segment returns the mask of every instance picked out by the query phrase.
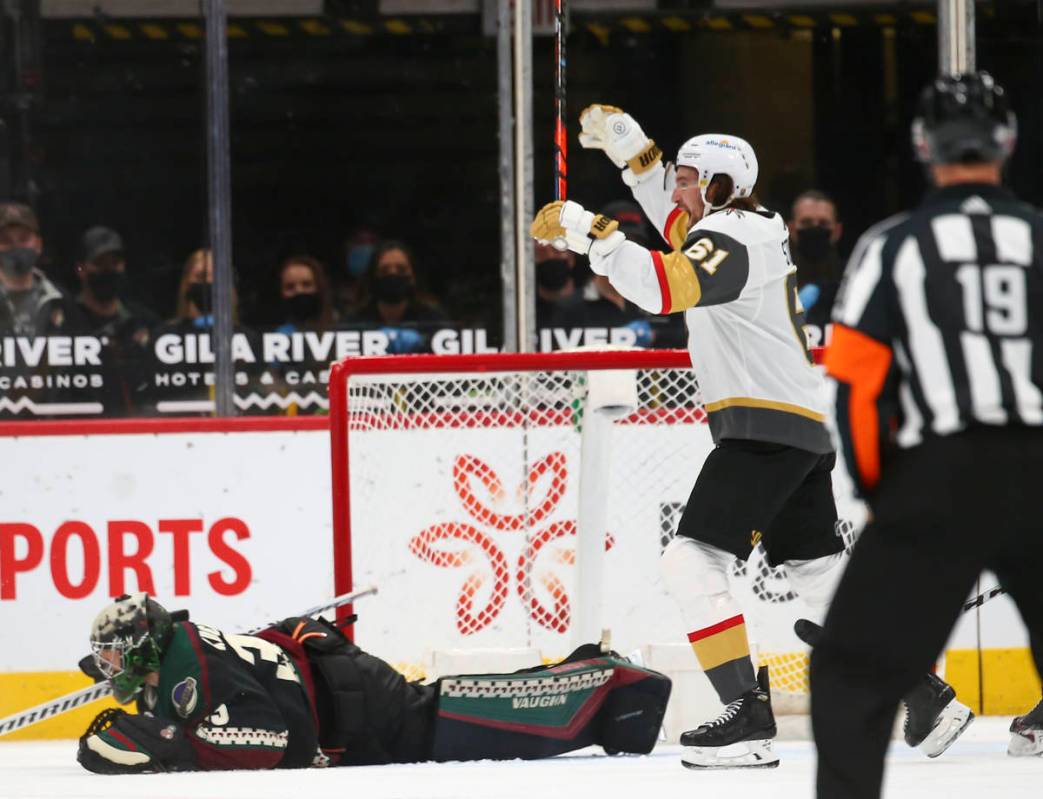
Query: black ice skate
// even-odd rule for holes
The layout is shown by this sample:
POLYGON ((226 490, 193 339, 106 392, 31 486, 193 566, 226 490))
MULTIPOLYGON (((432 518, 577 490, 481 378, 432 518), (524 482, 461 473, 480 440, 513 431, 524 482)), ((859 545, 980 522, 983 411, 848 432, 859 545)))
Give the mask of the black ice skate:
POLYGON ((772 709, 766 669, 762 667, 758 673, 758 686, 727 705, 719 717, 681 735, 680 743, 686 747, 682 755, 682 765, 692 769, 757 768, 778 766, 779 758, 772 750, 772 741, 777 732, 772 709))
POLYGON ((1028 713, 1013 719, 1010 728, 1011 737, 1008 747, 1008 755, 1018 757, 1043 756, 1043 699, 1039 704, 1028 713))
MULTIPOLYGON (((905 742, 911 747, 918 748, 930 758, 938 757, 959 737, 974 719, 974 714, 968 707, 957 701, 953 688, 932 673, 927 673, 904 698, 907 712, 904 727, 905 742)), ((801 640, 813 647, 820 642, 822 627, 806 619, 798 619, 794 626, 794 631, 801 640)))
POLYGON ((938 757, 959 737, 974 719, 974 714, 968 707, 957 701, 952 687, 932 673, 927 673, 904 698, 907 712, 904 727, 904 739, 909 746, 918 748, 931 758, 938 757))

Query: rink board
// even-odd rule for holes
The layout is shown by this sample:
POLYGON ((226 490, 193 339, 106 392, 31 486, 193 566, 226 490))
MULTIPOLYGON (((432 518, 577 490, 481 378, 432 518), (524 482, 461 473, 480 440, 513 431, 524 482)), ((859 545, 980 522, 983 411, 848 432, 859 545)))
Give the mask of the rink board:
MULTIPOLYGON (((40 703, 83 684, 74 664, 86 651, 90 621, 114 592, 153 589, 168 608, 189 607, 194 617, 230 629, 242 629, 298 611, 333 595, 333 578, 328 435, 309 420, 300 429, 172 431, 169 425, 134 422, 123 433, 109 427, 104 434, 32 435, 29 427, 21 436, 0 436, 3 503, 0 532, 11 547, 0 546, 0 630, 0 716, 40 703)), ((415 657, 436 649, 474 645, 475 638, 460 638, 453 619, 464 572, 419 561, 408 552, 408 539, 430 524, 462 518, 458 497, 450 493, 435 512, 393 530, 386 526, 354 540, 356 581, 372 580, 381 585, 381 595, 360 605, 359 643, 386 657, 415 657)), ((964 702, 991 713, 1020 713, 1038 699, 1038 682, 1028 661, 1024 629, 1010 601, 1001 597, 963 619, 953 638, 950 673, 964 702), (978 625, 987 648, 978 654, 978 625)), ((658 538, 636 540, 610 522, 614 545, 606 555, 613 644, 623 650, 643 644, 684 640, 679 618, 658 584, 658 538)), ((520 632, 548 658, 567 650, 568 635, 533 623, 526 614, 514 580, 499 617, 481 632, 481 647, 516 646, 520 632)), ((798 607, 779 603, 751 614, 751 628, 763 648, 774 630, 787 646, 785 619, 798 607)), ((62 737, 78 735, 102 703, 28 730, 25 735, 62 737)), ((568 586, 572 570, 558 540, 541 554, 532 574, 551 573, 568 586)), ((520 552, 517 543, 498 531, 491 535, 515 574, 520 552)), ((565 504, 547 520, 568 518, 565 504)), ((552 607, 552 598, 538 593, 541 604, 552 607)), ((785 593, 784 585, 769 585, 774 593, 785 593)), ((694 476, 701 461, 688 464, 694 476)))

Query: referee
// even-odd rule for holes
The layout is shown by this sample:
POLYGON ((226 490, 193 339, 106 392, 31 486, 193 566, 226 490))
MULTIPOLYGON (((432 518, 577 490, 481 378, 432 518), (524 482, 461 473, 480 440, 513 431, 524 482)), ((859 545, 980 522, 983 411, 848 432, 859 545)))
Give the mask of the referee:
MULTIPOLYGON (((1043 216, 1000 186, 1003 165, 1015 146, 1016 121, 1001 87, 985 72, 938 78, 924 90, 912 131, 915 148, 936 188, 917 209, 882 222, 864 235, 853 253, 834 315, 834 333, 824 361, 837 386, 837 421, 845 460, 873 513, 839 585, 811 663, 812 721, 819 755, 817 781, 819 799, 880 797, 885 757, 899 701, 940 653, 981 570, 993 570, 1036 635, 1043 633, 1043 540, 1040 491, 1043 452, 1043 216)), ((1043 674, 1043 652, 1035 651, 1037 667, 1043 674)))

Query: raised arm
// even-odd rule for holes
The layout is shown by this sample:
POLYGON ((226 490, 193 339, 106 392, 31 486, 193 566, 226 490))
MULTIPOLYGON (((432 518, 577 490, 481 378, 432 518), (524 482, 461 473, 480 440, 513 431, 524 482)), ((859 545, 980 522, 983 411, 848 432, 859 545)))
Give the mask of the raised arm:
POLYGON ((581 126, 580 143, 586 149, 602 149, 612 162, 623 170, 621 176, 625 184, 630 187, 634 197, 650 220, 672 249, 678 249, 684 241, 689 222, 687 214, 673 204, 671 197, 674 186, 674 170, 672 165, 664 166, 662 162, 662 151, 652 139, 648 138, 634 119, 617 106, 595 104, 585 108, 580 117, 581 126))
POLYGON ((749 258, 746 246, 720 231, 702 230, 685 249, 670 252, 652 251, 626 240, 615 221, 586 210, 576 202, 558 202, 547 204, 537 215, 531 227, 531 234, 540 241, 564 239, 572 251, 588 255, 592 270, 597 274, 607 276, 614 287, 627 299, 652 313, 665 314, 682 311, 695 306, 706 306, 731 302, 739 297, 749 278, 749 258))

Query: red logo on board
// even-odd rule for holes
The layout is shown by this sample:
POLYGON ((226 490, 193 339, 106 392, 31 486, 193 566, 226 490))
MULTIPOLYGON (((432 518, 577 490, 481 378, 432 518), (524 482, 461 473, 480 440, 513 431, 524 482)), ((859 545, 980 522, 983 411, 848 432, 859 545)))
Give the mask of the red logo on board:
MULTIPOLYGON (((515 589, 530 618, 545 628, 562 633, 568 629, 571 619, 570 601, 565 585, 554 571, 535 569, 542 552, 551 550, 559 564, 572 565, 575 561, 575 549, 553 549, 547 545, 559 539, 575 537, 577 529, 575 519, 548 522, 542 529, 536 529, 555 512, 565 493, 568 474, 565 454, 557 450, 540 459, 530 468, 523 491, 529 509, 520 513, 502 513, 495 509, 508 495, 496 470, 474 455, 457 455, 453 467, 454 489, 464 508, 474 521, 489 530, 508 533, 533 532, 515 567, 515 589), (481 484, 493 501, 493 508, 475 493, 474 480, 481 484), (533 585, 535 580, 545 588, 551 600, 549 606, 538 597, 533 585)), ((510 591, 511 575, 506 556, 490 536, 474 525, 464 522, 443 522, 428 527, 410 540, 409 550, 422 560, 443 568, 473 567, 461 587, 456 604, 456 625, 461 634, 471 635, 487 627, 502 611, 510 591), (492 586, 484 606, 476 610, 475 602, 480 590, 490 581, 492 586), (447 546, 462 543, 469 545, 461 549, 447 546)), ((606 533, 606 551, 613 546, 613 538, 606 533)))

